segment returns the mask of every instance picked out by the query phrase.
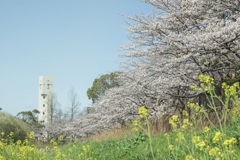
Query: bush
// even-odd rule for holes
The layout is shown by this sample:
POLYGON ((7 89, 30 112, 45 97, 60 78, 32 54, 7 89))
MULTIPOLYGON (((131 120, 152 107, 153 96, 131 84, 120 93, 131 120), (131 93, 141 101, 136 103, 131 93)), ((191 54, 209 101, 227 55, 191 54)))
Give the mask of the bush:
POLYGON ((24 140, 26 137, 30 132, 29 128, 27 126, 24 122, 20 120, 15 117, 14 117, 9 114, 1 112, 0 115, 0 133, 3 133, 4 131, 4 138, 6 139, 9 134, 10 136, 10 132, 13 132, 14 134, 13 140, 15 141, 20 140, 24 140))

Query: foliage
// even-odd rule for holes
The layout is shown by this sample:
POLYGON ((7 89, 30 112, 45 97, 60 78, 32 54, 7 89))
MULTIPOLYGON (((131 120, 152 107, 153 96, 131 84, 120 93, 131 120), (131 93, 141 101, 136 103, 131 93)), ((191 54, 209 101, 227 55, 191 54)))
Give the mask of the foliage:
POLYGON ((93 103, 95 103, 100 97, 104 95, 105 91, 111 88, 118 86, 118 84, 116 80, 117 75, 118 77, 119 72, 113 72, 111 73, 102 75, 98 78, 96 78, 93 82, 92 87, 87 90, 87 94, 88 98, 92 100, 93 103))
POLYGON ((17 116, 17 117, 21 118, 24 122, 33 123, 37 122, 37 116, 40 112, 37 110, 35 109, 31 111, 23 111, 18 113, 17 116))
POLYGON ((32 130, 37 130, 43 127, 38 121, 38 114, 41 113, 37 110, 35 109, 31 111, 24 111, 20 112, 15 116, 20 119, 24 122, 27 123, 31 131, 32 130))
POLYGON ((26 123, 6 113, 2 112, 0 114, 0 133, 3 132, 6 134, 2 137, 5 138, 7 138, 7 134, 8 135, 12 132, 14 132, 14 136, 12 137, 14 140, 15 141, 20 140, 24 140, 27 135, 30 131, 26 123))

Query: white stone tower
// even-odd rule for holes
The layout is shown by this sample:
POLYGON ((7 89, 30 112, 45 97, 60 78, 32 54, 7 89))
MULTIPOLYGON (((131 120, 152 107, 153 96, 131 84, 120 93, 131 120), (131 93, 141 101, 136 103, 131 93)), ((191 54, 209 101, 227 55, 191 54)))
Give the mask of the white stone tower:
POLYGON ((40 113, 39 113, 38 117, 38 121, 42 124, 44 125, 51 124, 51 108, 53 104, 53 78, 50 76, 43 75, 39 77, 39 104, 38 108, 40 113))

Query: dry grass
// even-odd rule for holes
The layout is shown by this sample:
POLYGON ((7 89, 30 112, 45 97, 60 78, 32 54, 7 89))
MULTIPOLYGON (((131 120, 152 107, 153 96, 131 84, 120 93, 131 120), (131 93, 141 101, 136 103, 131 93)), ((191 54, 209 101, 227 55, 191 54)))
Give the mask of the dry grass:
POLYGON ((155 135, 156 135, 168 132, 171 130, 171 127, 169 123, 169 119, 170 117, 166 115, 163 116, 159 119, 151 119, 150 121, 152 129, 152 134, 155 135))
MULTIPOLYGON (((132 131, 132 125, 130 124, 128 124, 124 126, 124 127, 112 129, 113 130, 107 130, 97 134, 89 136, 88 139, 90 141, 104 141, 110 139, 117 139, 129 136, 132 136, 136 134, 132 131)), ((163 117, 157 120, 158 119, 152 119, 150 120, 152 128, 152 134, 155 135, 162 133, 165 133, 171 130, 171 126, 169 124, 169 117, 167 116, 163 116, 163 117)))
POLYGON ((133 135, 133 132, 132 132, 130 127, 126 126, 125 127, 112 129, 113 130, 108 130, 101 132, 101 133, 89 136, 88 139, 90 141, 103 141, 111 139, 117 139, 122 138, 124 137, 133 135))
MULTIPOLYGON (((132 130, 132 125, 130 124, 128 124, 121 128, 118 128, 120 127, 111 130, 107 130, 94 135, 89 136, 88 139, 90 141, 104 141, 110 139, 117 139, 122 138, 128 136, 132 136, 135 134, 132 130)), ((156 135, 169 132, 170 130, 171 132, 171 126, 169 123, 169 119, 172 117, 169 115, 164 115, 159 119, 154 118, 150 119, 150 122, 152 130, 152 134, 155 135, 156 135)), ((202 121, 199 125, 198 128, 201 129, 206 126, 208 126, 210 125, 208 120, 203 114, 202 116, 202 121)), ((209 113, 211 122, 213 122, 214 125, 218 125, 218 122, 215 113, 209 113)), ((180 115, 180 113, 179 111, 175 111, 173 115, 180 115)))

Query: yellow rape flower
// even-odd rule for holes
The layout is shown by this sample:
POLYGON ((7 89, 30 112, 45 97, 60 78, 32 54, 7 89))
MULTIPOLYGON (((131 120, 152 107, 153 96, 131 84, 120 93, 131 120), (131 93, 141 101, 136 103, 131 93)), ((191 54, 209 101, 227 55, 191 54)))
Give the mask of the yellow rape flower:
POLYGON ((139 109, 138 113, 142 119, 144 116, 148 116, 149 114, 147 109, 143 106, 142 105, 139 109))
POLYGON ((87 147, 83 145, 82 148, 84 152, 87 152, 87 147))
POLYGON ((56 160, 60 160, 62 156, 62 155, 60 151, 58 151, 56 157, 55 158, 56 160))
POLYGON ((183 110, 182 113, 182 115, 188 117, 189 115, 187 111, 185 110, 183 110))
POLYGON ((174 146, 170 144, 168 147, 168 148, 170 151, 174 149, 174 146))
POLYGON ((237 107, 233 107, 235 108, 232 108, 231 112, 232 116, 237 116, 239 111, 237 107))
POLYGON ((179 132, 177 135, 176 141, 178 142, 185 139, 183 134, 181 133, 183 132, 179 132))
POLYGON ((191 90, 194 90, 192 91, 197 90, 199 89, 196 85, 192 85, 190 86, 191 90))
POLYGON ((57 147, 57 142, 56 142, 52 139, 51 138, 50 143, 57 148, 56 145, 57 147))
POLYGON ((61 141, 64 140, 64 136, 62 135, 60 136, 59 137, 60 142, 61 141))
POLYGON ((185 129, 189 124, 189 120, 187 119, 183 119, 183 123, 182 128, 185 129))
POLYGON ((226 96, 235 96, 237 94, 239 87, 239 83, 237 82, 235 83, 231 86, 227 85, 224 81, 224 83, 222 83, 222 87, 224 90, 226 96))
POLYGON ((237 83, 234 83, 234 86, 237 88, 239 88, 239 82, 235 82, 237 83))
POLYGON ((209 127, 205 126, 207 127, 204 127, 204 131, 205 133, 209 131, 209 127))
POLYGON ((226 146, 230 146, 237 143, 237 142, 236 138, 230 138, 232 139, 226 140, 224 141, 223 145, 226 146))
POLYGON ((199 136, 193 136, 192 138, 192 142, 195 144, 199 143, 201 141, 199 136))
POLYGON ((4 148, 4 142, 3 144, 0 140, 0 150, 4 148))
POLYGON ((185 158, 185 160, 194 160, 196 159, 191 156, 191 155, 187 155, 185 158))
POLYGON ((197 146, 201 149, 199 150, 203 150, 203 149, 206 145, 204 141, 202 141, 197 144, 197 146))
POLYGON ((135 119, 132 123, 134 127, 138 126, 138 121, 136 120, 135 119))
POLYGON ((33 138, 35 134, 33 130, 28 136, 29 139, 32 139, 33 138))
POLYGON ((187 104, 191 110, 192 109, 195 108, 195 104, 191 102, 188 102, 187 104))
POLYGON ((198 78, 199 78, 199 81, 207 84, 209 83, 214 84, 214 79, 209 76, 208 76, 201 74, 200 74, 198 78))
POLYGON ((134 132, 138 132, 138 128, 135 127, 131 130, 134 132))
POLYGON ((178 116, 177 115, 173 115, 172 118, 173 121, 177 121, 178 120, 178 116))
POLYGON ((192 111, 196 110, 194 111, 196 112, 199 113, 197 112, 202 112, 202 108, 200 107, 198 103, 196 103, 188 102, 187 104, 192 111))
POLYGON ((21 140, 19 140, 15 143, 18 145, 21 145, 22 144, 21 140))
POLYGON ((4 157, 0 155, 0 160, 5 160, 5 158, 4 157))
POLYGON ((171 123, 172 128, 175 129, 177 128, 177 123, 179 119, 177 115, 174 115, 170 118, 169 123, 170 125, 171 123))
POLYGON ((91 146, 87 145, 87 150, 90 151, 90 147, 91 146))
POLYGON ((85 155, 83 153, 79 153, 78 156, 79 157, 83 157, 85 155))
POLYGON ((188 119, 184 119, 183 122, 184 125, 188 125, 189 124, 189 120, 188 119))
POLYGON ((224 81, 222 84, 222 89, 225 89, 229 87, 224 81))
POLYGON ((217 147, 215 147, 210 150, 209 151, 209 155, 213 157, 219 154, 220 154, 220 149, 217 147))
POLYGON ((230 86, 229 91, 229 95, 232 96, 236 95, 237 91, 235 86, 233 85, 234 86, 230 86))
POLYGON ((216 132, 214 138, 213 139, 213 143, 217 143, 221 138, 221 132, 217 131, 219 132, 216 132))

